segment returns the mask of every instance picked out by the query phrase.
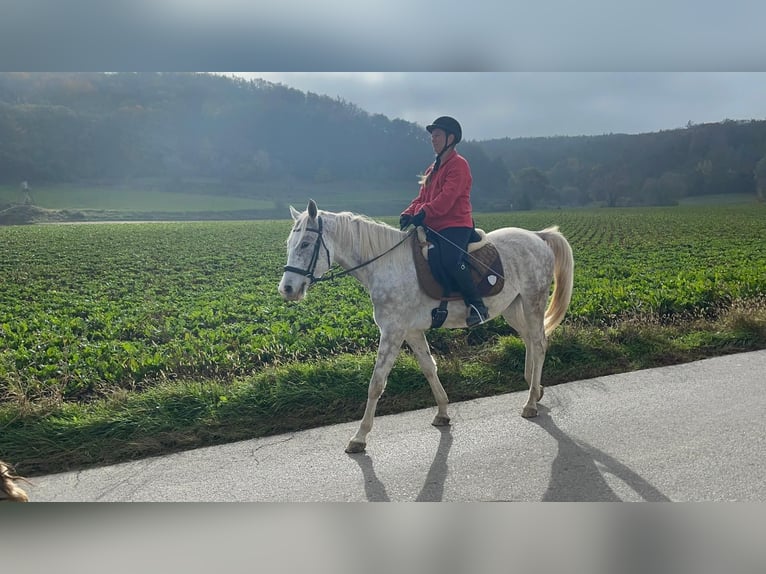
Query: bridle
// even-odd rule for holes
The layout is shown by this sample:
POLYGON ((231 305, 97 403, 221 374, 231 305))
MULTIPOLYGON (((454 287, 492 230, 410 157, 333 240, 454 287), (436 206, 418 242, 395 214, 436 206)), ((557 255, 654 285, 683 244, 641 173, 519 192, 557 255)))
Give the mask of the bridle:
MULTIPOLYGON (((314 276, 314 272, 319 258, 320 247, 324 247, 327 256, 328 270, 331 265, 329 250, 324 241, 322 233, 323 227, 321 215, 317 218, 318 228, 306 228, 306 232, 313 232, 318 234, 318 238, 314 245, 314 249, 312 255, 308 268, 306 270, 291 266, 284 266, 284 272, 292 272, 309 278, 310 282, 310 286, 322 280, 314 276)), ((300 230, 294 230, 295 233, 300 230)))
MULTIPOLYGON (((322 219, 320 215, 317 218, 317 228, 306 228, 306 231, 310 231, 318 234, 318 238, 314 245, 314 250, 307 270, 291 266, 283 266, 284 272, 292 272, 309 278, 309 287, 320 282, 333 280, 349 274, 372 263, 392 251, 397 247, 405 242, 415 232, 414 228, 400 241, 384 252, 363 263, 349 269, 336 273, 332 273, 323 277, 315 277, 314 274, 319 257, 320 248, 324 247, 327 256, 328 270, 331 265, 329 250, 326 245, 322 234, 323 228, 322 219)), ((295 233, 300 230, 294 230, 295 233)))

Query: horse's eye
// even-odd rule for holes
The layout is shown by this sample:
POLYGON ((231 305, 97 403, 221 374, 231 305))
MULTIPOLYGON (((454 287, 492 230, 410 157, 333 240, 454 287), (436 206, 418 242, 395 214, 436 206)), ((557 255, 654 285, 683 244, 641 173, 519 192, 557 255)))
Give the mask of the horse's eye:
POLYGON ((304 249, 308 247, 309 247, 310 243, 306 241, 305 241, 301 243, 300 248, 304 249))

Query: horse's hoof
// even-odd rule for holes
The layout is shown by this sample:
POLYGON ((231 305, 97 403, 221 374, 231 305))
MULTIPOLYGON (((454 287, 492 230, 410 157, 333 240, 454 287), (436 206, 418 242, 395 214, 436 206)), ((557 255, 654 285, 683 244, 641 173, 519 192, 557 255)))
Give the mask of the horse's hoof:
POLYGON ((450 423, 450 417, 445 415, 436 415, 434 419, 431 424, 434 426, 448 426, 450 423))
POLYGON ((351 440, 345 450, 346 453, 359 453, 364 452, 366 447, 366 443, 363 443, 352 441, 351 440))
POLYGON ((537 416, 538 412, 537 408, 531 407, 524 407, 521 416, 524 418, 533 418, 537 416))

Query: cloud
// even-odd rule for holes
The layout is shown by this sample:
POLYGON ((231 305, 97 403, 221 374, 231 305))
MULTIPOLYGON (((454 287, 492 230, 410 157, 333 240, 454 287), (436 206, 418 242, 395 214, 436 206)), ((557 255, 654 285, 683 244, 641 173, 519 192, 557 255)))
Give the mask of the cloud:
POLYGON ((634 5, 603 0, 556 0, 540 3, 487 0, 471 3, 443 0, 439 3, 371 0, 356 2, 348 0, 258 2, 231 0, 5 0, 0 27, 0 65, 1 69, 63 71, 143 70, 164 71, 198 70, 357 71, 620 71, 763 70, 766 65, 766 38, 761 29, 766 13, 766 4, 753 0, 734 0, 716 5, 682 0, 671 2, 648 0, 634 5))
POLYGON ((491 69, 503 62, 481 47, 434 46, 419 25, 408 19, 401 19, 383 2, 355 3, 337 0, 319 3, 291 0, 282 0, 278 3, 254 3, 237 0, 109 0, 70 0, 66 3, 50 0, 6 0, 0 25, 0 68, 5 70, 48 71, 72 71, 137 70, 169 71, 227 69, 303 70, 418 69, 491 69))
POLYGON ((765 88, 762 71, 766 68, 766 36, 760 31, 766 16, 766 3, 752 0, 732 0, 722 5, 702 5, 691 0, 671 2, 648 0, 634 5, 603 0, 556 0, 540 3, 487 0, 470 4, 449 0, 430 2, 328 0, 321 2, 290 0, 269 3, 233 0, 6 0, 0 22, 0 70, 31 71, 153 71, 260 70, 274 74, 292 71, 298 75, 281 77, 296 88, 344 98, 368 111, 424 124, 441 114, 455 115, 463 122, 467 139, 653 131, 701 122, 758 117, 765 88), (741 74, 721 74, 717 70, 746 71, 741 74))
POLYGON ((303 90, 345 99, 368 111, 425 125, 439 115, 453 115, 462 123, 466 139, 479 139, 565 135, 598 135, 606 133, 642 133, 682 127, 690 121, 694 123, 717 122, 726 119, 765 119, 761 96, 766 92, 766 73, 436 73, 406 73, 344 74, 342 73, 244 73, 244 77, 259 77, 303 90))

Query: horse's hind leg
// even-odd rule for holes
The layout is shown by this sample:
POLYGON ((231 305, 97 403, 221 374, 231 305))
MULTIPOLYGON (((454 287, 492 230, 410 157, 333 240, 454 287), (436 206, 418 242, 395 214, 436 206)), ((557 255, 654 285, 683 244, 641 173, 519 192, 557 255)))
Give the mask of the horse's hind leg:
POLYGON ((511 305, 502 313, 507 322, 518 332, 525 344, 525 369, 524 376, 529 388, 529 397, 522 410, 522 417, 529 418, 536 416, 538 411, 537 402, 543 398, 543 389, 541 383, 542 369, 546 353, 547 345, 543 322, 544 310, 538 306, 533 306, 525 305, 521 297, 517 297, 511 305))
POLYGON ((546 351, 545 333, 540 333, 540 337, 536 335, 530 340, 525 341, 526 348, 525 367, 525 378, 529 386, 529 394, 528 399, 522 410, 522 417, 527 418, 535 417, 538 414, 537 403, 543 396, 541 381, 542 367, 544 362, 546 351))
POLYGON ((537 401, 541 399, 543 394, 541 382, 542 371, 547 349, 547 340, 544 330, 544 305, 532 305, 531 309, 525 306, 524 313, 528 328, 524 339, 526 348, 525 361, 525 378, 529 386, 529 397, 522 410, 522 417, 529 418, 538 416, 537 401))
POLYGON ((375 365, 368 389, 368 397, 364 414, 359 429, 350 441, 346 449, 346 453, 353 453, 364 452, 366 445, 366 436, 371 431, 377 403, 385 388, 388 375, 400 351, 404 337, 401 335, 381 334, 380 342, 375 365))
POLYGON ((448 425, 450 421, 447 411, 448 397, 438 377, 436 364, 430 351, 424 332, 420 331, 411 331, 407 335, 405 339, 415 356, 421 369, 425 376, 430 386, 438 407, 438 411, 432 423, 435 426, 441 426, 448 425))

